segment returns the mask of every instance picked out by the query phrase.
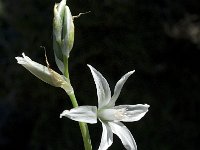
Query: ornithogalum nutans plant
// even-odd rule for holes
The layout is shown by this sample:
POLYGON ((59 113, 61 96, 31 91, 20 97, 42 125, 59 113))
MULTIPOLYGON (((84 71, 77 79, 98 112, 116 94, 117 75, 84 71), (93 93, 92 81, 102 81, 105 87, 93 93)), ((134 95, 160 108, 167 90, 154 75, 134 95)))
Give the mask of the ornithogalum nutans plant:
POLYGON ((76 121, 79 121, 79 124, 84 144, 85 150, 92 150, 92 146, 91 142, 88 128, 87 123, 93 124, 97 122, 97 118, 102 124, 102 128, 103 128, 101 140, 99 147, 99 150, 106 150, 112 145, 113 141, 113 133, 117 135, 120 139, 122 143, 127 150, 137 150, 137 146, 135 141, 131 133, 128 129, 122 122, 132 122, 140 120, 148 111, 149 105, 145 104, 129 105, 121 105, 115 106, 115 103, 119 96, 121 91, 124 84, 127 80, 134 72, 134 70, 127 73, 118 81, 115 87, 113 96, 112 97, 109 85, 107 81, 102 74, 90 65, 88 65, 92 74, 97 89, 98 107, 86 105, 84 106, 79 106, 77 101, 75 95, 73 88, 70 82, 68 67, 68 62, 73 45, 74 41, 74 18, 77 18, 77 16, 72 16, 71 12, 69 8, 66 4, 66 0, 62 0, 61 2, 55 5, 53 10, 54 14, 53 23, 53 46, 55 61, 61 73, 57 73, 57 72, 51 69, 47 59, 46 52, 45 53, 46 62, 46 66, 38 63, 32 60, 22 52, 22 57, 16 57, 18 63, 24 67, 34 75, 43 81, 53 86, 63 88, 67 94, 72 102, 73 108, 69 110, 64 110, 60 115, 61 119, 63 116, 76 121))

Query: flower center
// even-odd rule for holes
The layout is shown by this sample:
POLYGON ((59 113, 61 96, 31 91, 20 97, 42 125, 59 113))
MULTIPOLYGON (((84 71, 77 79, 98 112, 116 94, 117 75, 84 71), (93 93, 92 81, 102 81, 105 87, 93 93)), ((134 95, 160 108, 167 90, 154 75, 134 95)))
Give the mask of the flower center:
POLYGON ((114 109, 110 108, 112 109, 102 109, 98 111, 98 116, 101 120, 110 121, 119 121, 123 119, 126 115, 126 109, 122 108, 123 109, 114 109))

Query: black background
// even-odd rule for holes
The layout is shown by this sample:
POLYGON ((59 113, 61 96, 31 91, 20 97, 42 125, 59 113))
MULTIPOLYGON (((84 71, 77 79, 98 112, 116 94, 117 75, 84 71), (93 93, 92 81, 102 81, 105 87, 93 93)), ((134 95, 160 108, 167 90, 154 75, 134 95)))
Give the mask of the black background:
MULTIPOLYGON (((200 48, 200 1, 196 0, 103 0, 68 0, 67 4, 70 8, 73 15, 90 10, 92 12, 75 20, 75 42, 70 57, 70 75, 75 92, 80 105, 97 105, 96 89, 90 72, 86 64, 90 64, 102 73, 108 81, 113 92, 116 82, 128 71, 135 69, 136 71, 127 81, 116 104, 141 104, 146 103, 151 106, 149 112, 139 122, 125 123, 132 133, 137 143, 139 150, 198 150, 197 139, 200 133, 197 123, 199 118, 200 82, 199 64, 200 48)), ((0 0, 0 150, 18 149, 23 150, 80 150, 84 148, 77 122, 64 118, 60 119, 59 115, 63 110, 72 108, 70 101, 64 91, 58 88, 52 87, 36 78, 17 63, 14 57, 20 56, 23 51, 33 60, 45 65, 44 51, 39 46, 46 46, 50 67, 59 72, 55 64, 52 47, 52 29, 53 7, 56 1, 50 0, 0 0)), ((94 150, 98 149, 101 137, 102 128, 100 123, 89 126, 94 150)), ((114 142, 110 149, 118 150, 125 149, 118 137, 114 135, 114 142)))

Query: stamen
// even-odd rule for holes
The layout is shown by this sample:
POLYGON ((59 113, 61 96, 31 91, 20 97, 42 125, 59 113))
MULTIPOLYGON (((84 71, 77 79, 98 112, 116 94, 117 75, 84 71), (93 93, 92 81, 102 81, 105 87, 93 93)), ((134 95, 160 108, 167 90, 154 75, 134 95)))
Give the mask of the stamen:
POLYGON ((121 108, 119 109, 105 109, 98 111, 98 117, 103 120, 109 120, 116 121, 120 121, 126 118, 126 116, 127 118, 129 114, 126 108, 121 108))
POLYGON ((115 116, 117 120, 120 120, 122 119, 126 116, 127 112, 126 114, 126 109, 124 108, 122 109, 120 109, 116 111, 115 116))

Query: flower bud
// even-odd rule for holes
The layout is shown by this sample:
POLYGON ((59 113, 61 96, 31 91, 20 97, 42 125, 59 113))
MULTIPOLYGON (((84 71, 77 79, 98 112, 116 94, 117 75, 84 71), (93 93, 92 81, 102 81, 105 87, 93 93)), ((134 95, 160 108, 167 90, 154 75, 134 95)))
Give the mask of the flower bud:
POLYGON ((62 0, 59 4, 55 4, 54 9, 54 13, 53 28, 53 33, 55 36, 56 41, 61 44, 62 33, 63 19, 65 11, 66 0, 62 0))
POLYGON ((53 29, 53 46, 55 58, 56 63, 61 72, 64 74, 65 70, 67 64, 65 64, 67 59, 69 58, 69 54, 73 46, 74 40, 74 27, 73 18, 71 14, 70 10, 68 6, 66 6, 66 0, 62 0, 60 3, 56 4, 55 3, 54 10, 53 29))
POLYGON ((63 27, 63 34, 62 49, 63 55, 65 55, 68 59, 69 55, 69 54, 73 46, 74 40, 74 27, 73 18, 71 14, 70 10, 68 6, 65 6, 64 20, 63 27))
POLYGON ((73 93, 73 89, 70 83, 69 79, 68 79, 61 75, 56 72, 50 68, 42 65, 34 61, 33 61, 27 56, 23 53, 22 54, 23 57, 16 57, 18 63, 20 64, 28 70, 34 75, 43 81, 51 85, 56 87, 60 87, 62 88, 69 94, 73 93))

